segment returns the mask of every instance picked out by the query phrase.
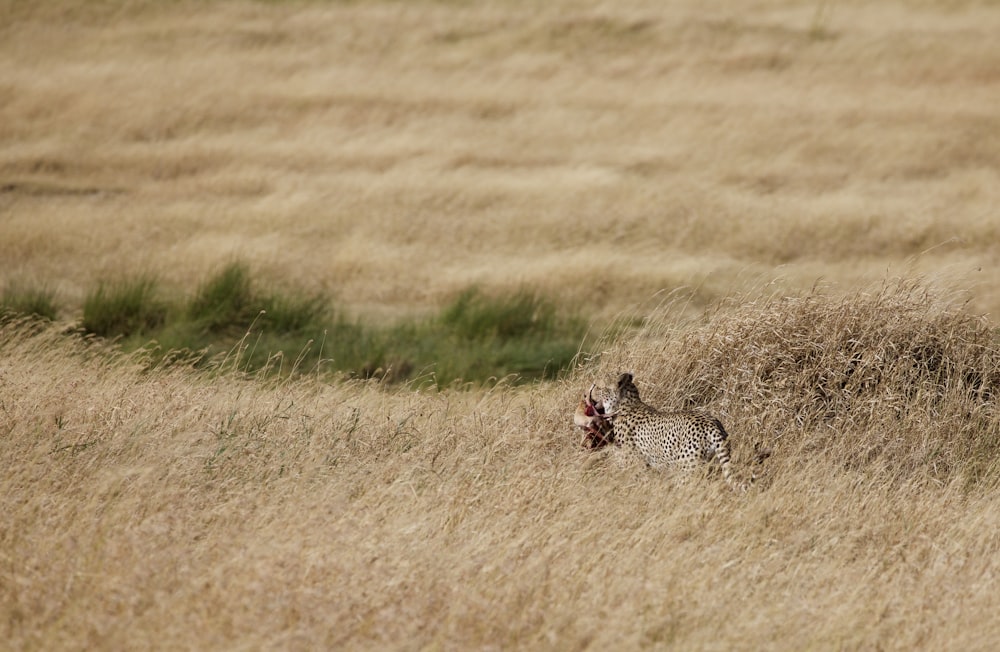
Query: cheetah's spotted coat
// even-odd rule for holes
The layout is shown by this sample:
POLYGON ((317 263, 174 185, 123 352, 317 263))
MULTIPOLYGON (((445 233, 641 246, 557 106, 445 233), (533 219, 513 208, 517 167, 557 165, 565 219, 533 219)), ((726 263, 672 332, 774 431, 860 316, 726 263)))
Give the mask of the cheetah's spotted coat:
POLYGON ((734 489, 745 491, 748 485, 736 481, 732 474, 728 434, 719 420, 709 415, 690 411, 661 412, 641 401, 632 373, 622 373, 618 380, 616 388, 604 391, 601 402, 605 413, 613 422, 613 440, 616 445, 632 449, 639 453, 652 468, 660 469, 673 468, 687 471, 695 468, 699 462, 717 459, 721 467, 724 479, 734 489))

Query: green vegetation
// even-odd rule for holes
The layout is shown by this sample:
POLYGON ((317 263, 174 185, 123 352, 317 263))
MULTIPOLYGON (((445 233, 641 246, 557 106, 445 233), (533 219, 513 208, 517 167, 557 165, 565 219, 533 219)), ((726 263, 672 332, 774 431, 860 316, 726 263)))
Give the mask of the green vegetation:
MULTIPOLYGON (((304 295, 285 289, 265 288, 255 281, 247 265, 234 261, 204 281, 188 300, 171 303, 163 298, 155 278, 145 277, 101 284, 85 299, 81 327, 88 333, 117 341, 125 351, 146 350, 152 364, 168 364, 179 359, 203 368, 234 368, 246 372, 284 375, 306 371, 339 372, 350 376, 398 382, 418 379, 444 386, 456 381, 479 383, 509 376, 525 381, 554 377, 572 363, 584 338, 586 324, 579 316, 563 316, 553 302, 527 290, 493 296, 475 288, 467 290, 435 315, 380 327, 336 313, 329 298, 321 295, 304 295)), ((4 294, 4 314, 38 314, 54 320, 56 314, 53 292, 21 288, 4 294)))
POLYGON ((243 329, 263 308, 260 297, 255 296, 251 284, 250 273, 244 265, 237 263, 232 263, 202 285, 188 306, 187 316, 191 322, 207 333, 222 334, 233 329, 243 329))
POLYGON ((153 278, 143 277, 137 279, 108 284, 102 282, 96 290, 89 294, 84 302, 82 327, 88 332, 104 337, 125 337, 153 332, 164 324, 167 314, 167 306, 158 296, 157 283, 153 278))
POLYGON ((526 290, 503 296, 488 296, 474 288, 464 292, 442 311, 439 317, 418 331, 416 340, 437 344, 436 358, 447 361, 448 376, 464 377, 460 370, 467 369, 472 378, 498 377, 511 374, 537 378, 551 377, 568 366, 578 351, 585 332, 585 323, 577 316, 562 317, 552 302, 526 290), (437 332, 436 338, 427 336, 437 332))
POLYGON ((27 317, 54 320, 57 316, 55 292, 46 286, 33 287, 20 283, 12 282, 7 284, 0 300, 0 322, 10 317, 27 317))

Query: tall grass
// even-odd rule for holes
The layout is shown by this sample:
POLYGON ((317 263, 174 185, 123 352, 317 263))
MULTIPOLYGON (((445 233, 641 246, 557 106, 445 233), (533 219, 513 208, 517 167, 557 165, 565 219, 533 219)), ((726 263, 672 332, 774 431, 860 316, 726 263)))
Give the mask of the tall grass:
POLYGON ((561 325, 557 319, 555 306, 533 292, 522 290, 505 297, 489 298, 473 287, 460 294, 443 312, 440 318, 440 323, 458 337, 473 340, 506 339, 537 336, 543 337, 556 333, 561 325))
POLYGON ((552 301, 525 290, 492 296, 474 288, 461 293, 437 314, 378 326, 359 319, 352 320, 334 310, 332 300, 319 294, 309 295, 289 288, 267 288, 254 278, 248 264, 238 261, 226 265, 202 282, 190 298, 173 304, 160 297, 156 282, 146 277, 101 284, 85 301, 82 325, 87 332, 107 338, 118 338, 125 350, 145 349, 152 365, 172 360, 217 368, 221 365, 252 373, 335 372, 350 376, 398 382, 419 378, 443 386, 456 381, 478 383, 510 377, 520 382, 554 377, 569 366, 583 344, 586 323, 577 315, 562 313, 552 301))
POLYGON ((725 302, 703 322, 684 321, 668 310, 652 315, 640 332, 606 344, 603 356, 560 381, 516 387, 504 383, 461 391, 304 375, 278 383, 175 365, 150 370, 141 356, 114 353, 99 339, 66 338, 61 328, 0 324, 0 513, 0 637, 10 649, 235 648, 444 649, 989 649, 996 639, 1000 597, 990 579, 1000 570, 1000 477, 988 467, 973 481, 967 461, 996 459, 997 348, 989 324, 970 317, 934 291, 894 285, 844 298, 819 293, 725 302), (717 476, 676 483, 661 474, 581 451, 570 421, 577 399, 593 378, 632 367, 647 401, 660 406, 698 405, 720 414, 740 448, 761 436, 775 445, 761 483, 746 495, 733 494, 717 476))
POLYGON ((733 299, 721 305, 705 324, 689 327, 668 317, 673 308, 669 304, 627 343, 612 344, 599 365, 608 378, 618 369, 635 369, 640 389, 652 401, 671 408, 706 408, 723 417, 745 444, 762 443, 806 462, 816 454, 831 456, 844 468, 875 465, 900 478, 919 471, 941 479, 958 474, 970 481, 1000 478, 1000 350, 995 328, 985 319, 972 316, 940 291, 915 281, 901 281, 838 298, 817 290, 800 295, 733 299))
POLYGON ((102 282, 97 288, 86 297, 83 308, 82 327, 88 332, 105 337, 124 337, 147 334, 159 328, 164 324, 167 314, 167 306, 157 294, 157 283, 153 278, 141 277, 109 283, 102 282))
POLYGON ((514 375, 530 378, 551 378, 569 365, 583 343, 585 324, 577 314, 561 314, 554 303, 533 292, 523 289, 505 295, 489 296, 474 288, 462 293, 449 304, 427 330, 443 333, 438 346, 443 361, 442 376, 464 377, 459 371, 463 368, 469 369, 468 379, 514 375), (453 354, 445 355, 447 349, 453 354))
POLYGON ((52 321, 57 318, 58 314, 56 294, 54 290, 45 285, 35 285, 23 282, 12 281, 7 283, 0 298, 0 319, 12 319, 22 317, 52 321))
POLYGON ((195 327, 213 334, 221 333, 238 334, 264 309, 263 301, 252 289, 249 269, 241 263, 231 263, 203 283, 188 304, 187 316, 195 327))

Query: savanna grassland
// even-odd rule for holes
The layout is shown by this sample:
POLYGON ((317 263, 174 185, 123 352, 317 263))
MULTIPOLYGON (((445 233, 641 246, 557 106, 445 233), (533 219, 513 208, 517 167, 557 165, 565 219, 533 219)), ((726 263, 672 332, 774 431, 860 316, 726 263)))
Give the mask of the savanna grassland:
POLYGON ((991 649, 1000 636, 1000 353, 995 316, 1000 312, 1000 7, 990 2, 697 3, 193 2, 0 0, 0 272, 5 306, 44 305, 45 321, 3 313, 0 330, 0 647, 12 649, 991 649), (138 315, 154 328, 209 330, 217 305, 202 298, 246 292, 236 320, 253 321, 259 309, 297 315, 328 307, 350 328, 330 331, 329 357, 373 346, 352 328, 380 323, 390 339, 422 340, 443 329, 485 329, 475 297, 527 297, 523 311, 590 325, 584 353, 554 381, 460 383, 325 373, 320 362, 277 375, 245 363, 266 340, 241 341, 244 324, 225 320, 217 334, 233 345, 211 366, 145 349, 125 353, 87 320, 95 302, 123 286, 143 292, 155 284, 158 295, 138 315), (727 423, 739 472, 760 475, 746 496, 730 492, 715 471, 679 483, 615 451, 583 452, 569 419, 583 389, 630 368, 645 398, 659 407, 707 409, 727 423), (748 469, 756 444, 774 451, 761 466, 748 469))

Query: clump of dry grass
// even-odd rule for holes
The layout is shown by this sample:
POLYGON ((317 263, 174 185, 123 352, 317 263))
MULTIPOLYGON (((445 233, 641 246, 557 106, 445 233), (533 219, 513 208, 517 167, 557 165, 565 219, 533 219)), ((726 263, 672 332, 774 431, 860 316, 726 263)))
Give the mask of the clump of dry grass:
POLYGON ((962 304, 921 282, 906 279, 836 298, 820 289, 802 295, 731 299, 702 324, 678 333, 683 321, 669 317, 676 307, 669 302, 634 339, 615 344, 601 365, 609 378, 616 369, 635 368, 641 385, 652 402, 678 408, 704 407, 718 414, 742 437, 801 457, 828 455, 846 467, 876 463, 899 476, 920 468, 941 479, 959 471, 970 480, 997 475, 1000 434, 997 400, 1000 389, 1000 354, 994 326, 964 311, 962 304))

